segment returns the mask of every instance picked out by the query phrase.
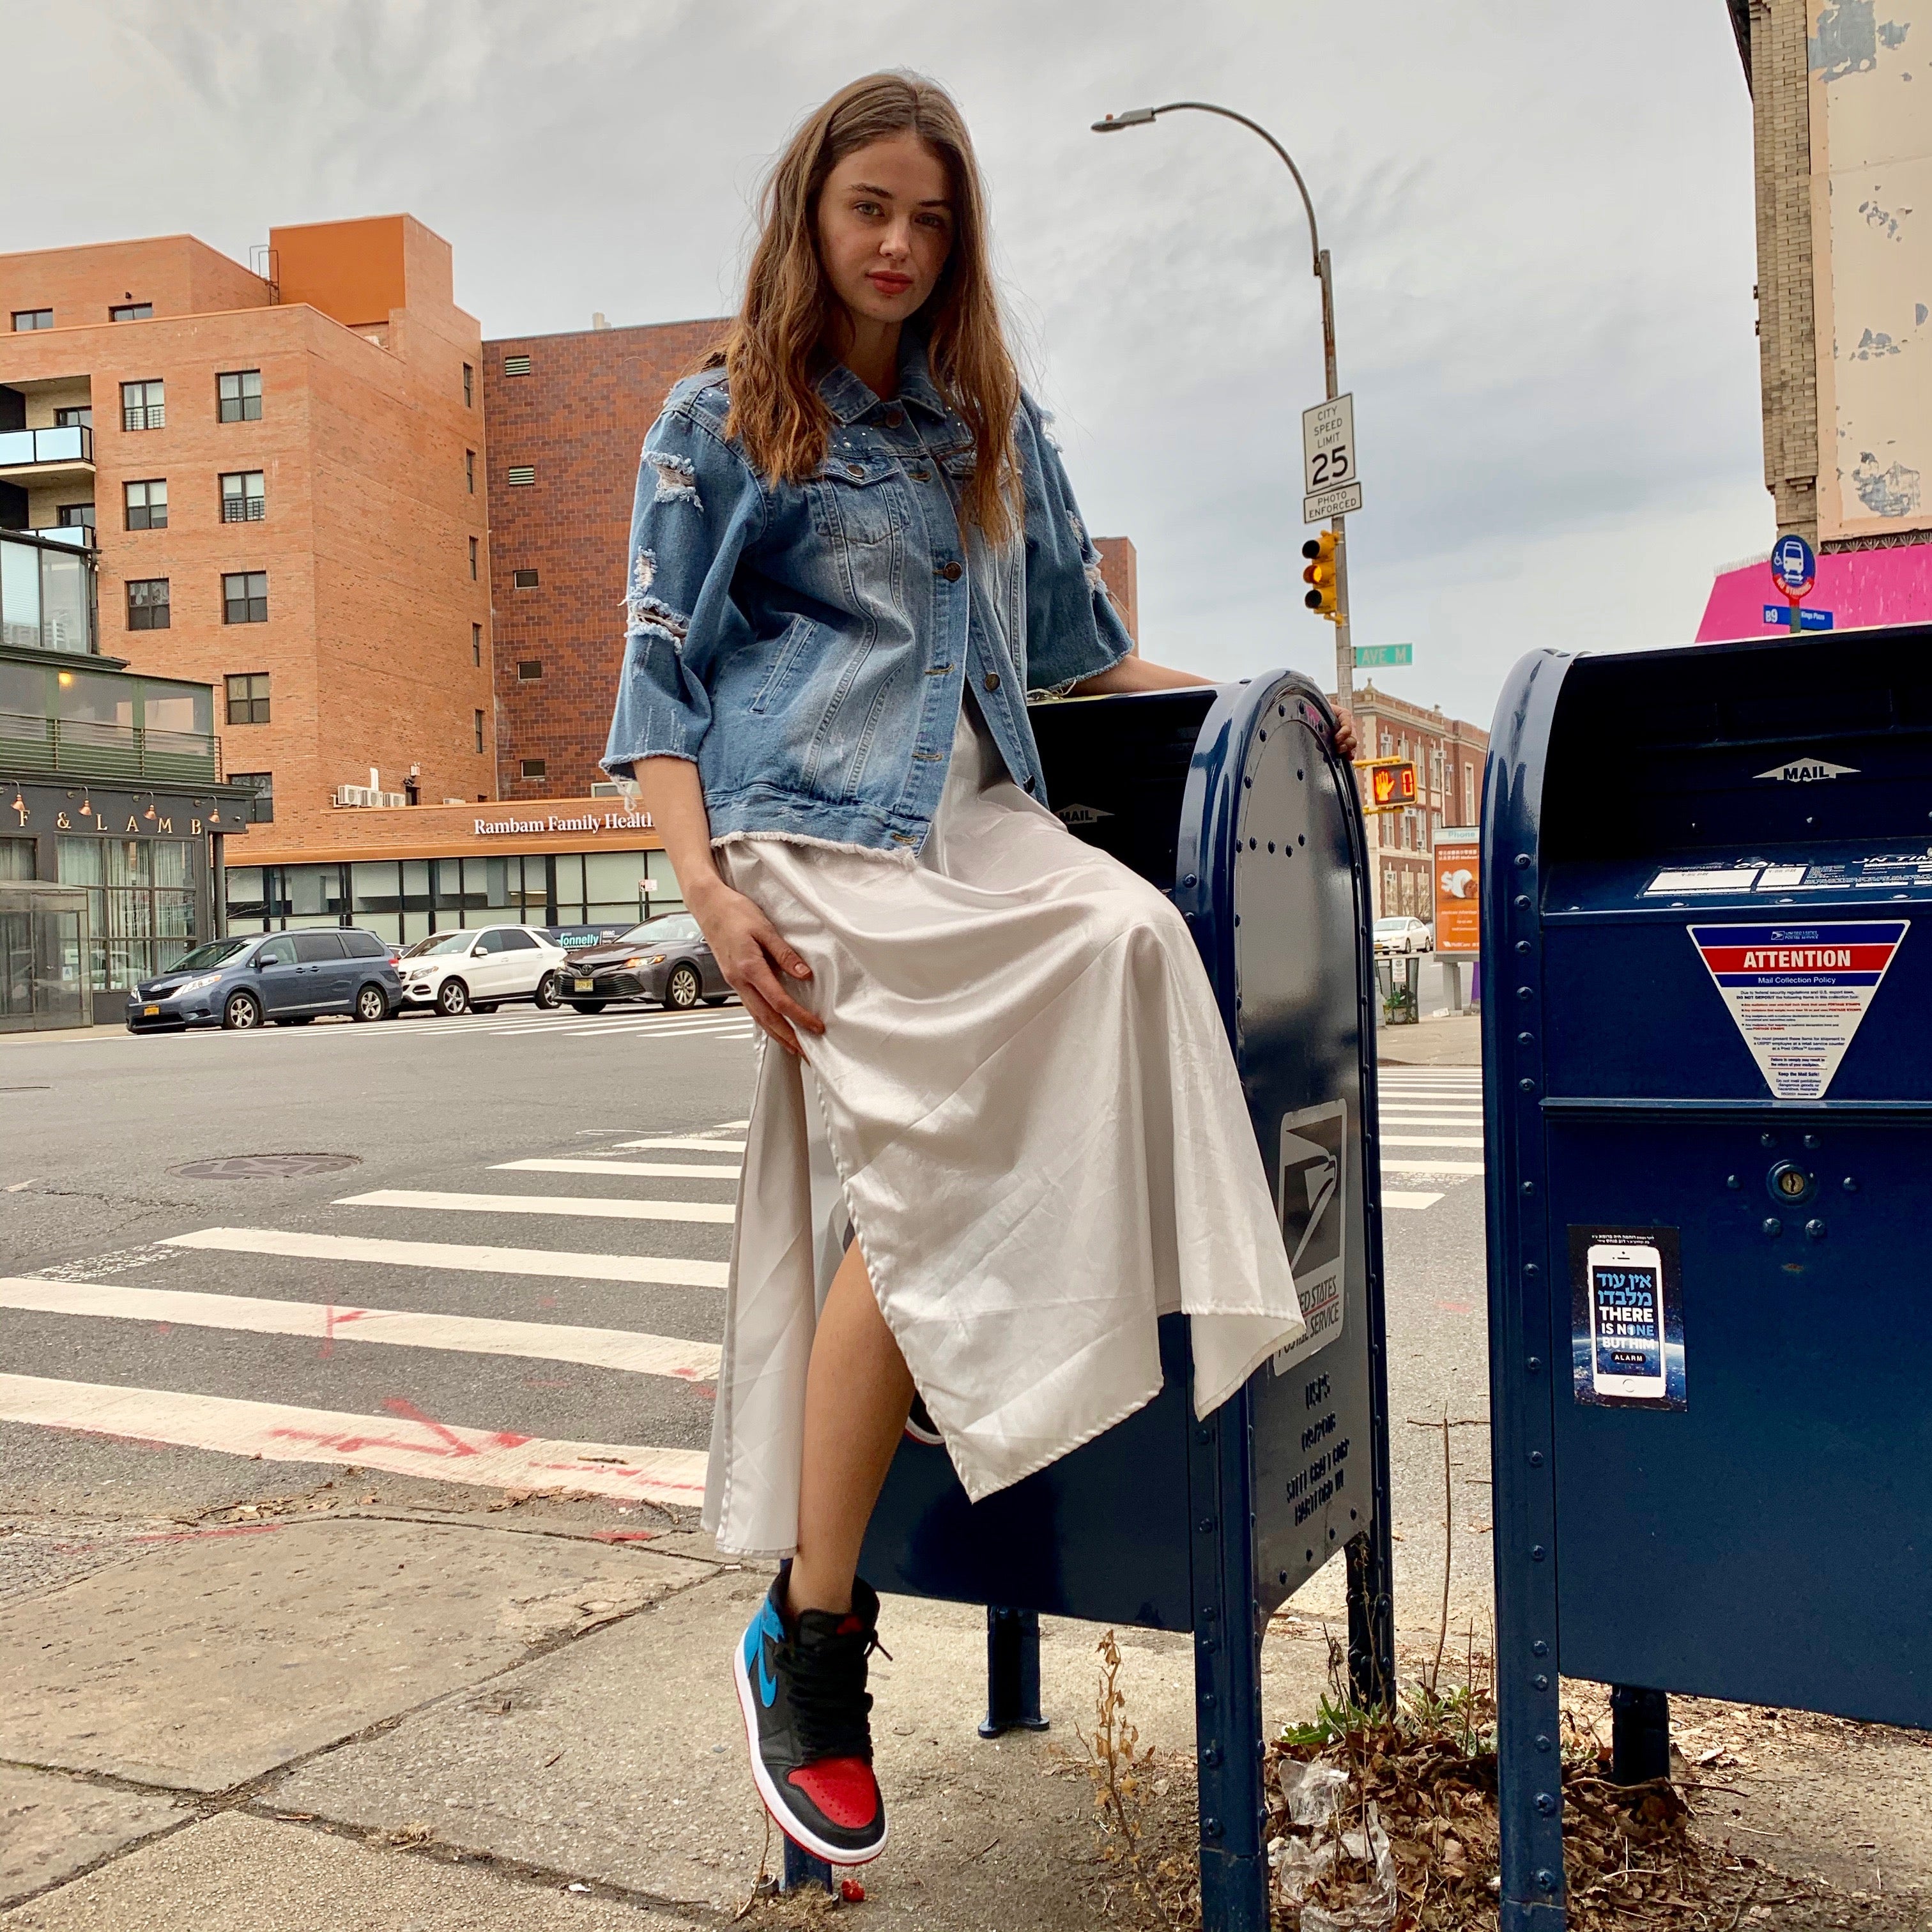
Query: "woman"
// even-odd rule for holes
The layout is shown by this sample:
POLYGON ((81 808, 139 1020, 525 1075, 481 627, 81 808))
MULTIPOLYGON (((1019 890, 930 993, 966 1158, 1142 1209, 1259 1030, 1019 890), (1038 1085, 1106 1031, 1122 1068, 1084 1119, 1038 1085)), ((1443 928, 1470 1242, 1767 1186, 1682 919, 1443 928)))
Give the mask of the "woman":
POLYGON ((636 783, 722 970, 765 1034, 740 1191, 705 1517, 722 1549, 786 1558, 734 1660, 758 1790, 782 1828, 818 1856, 848 1864, 877 1856, 886 1834, 866 1718, 878 1599, 854 1573, 865 1528, 902 1431, 944 1445, 975 1500, 1040 1468, 1129 1414, 1159 1390, 1158 1314, 1191 1316, 1196 1412, 1204 1414, 1303 1326, 1259 1155, 1205 974, 1183 922, 1160 892, 1066 832, 1050 812, 1024 704, 1028 691, 1141 692, 1205 681, 1133 656, 1038 406, 1021 391, 999 324, 977 170, 955 105, 930 82, 884 74, 848 86, 803 124, 775 168, 740 315, 714 366, 675 387, 645 446, 632 534, 627 650, 605 768, 636 783))

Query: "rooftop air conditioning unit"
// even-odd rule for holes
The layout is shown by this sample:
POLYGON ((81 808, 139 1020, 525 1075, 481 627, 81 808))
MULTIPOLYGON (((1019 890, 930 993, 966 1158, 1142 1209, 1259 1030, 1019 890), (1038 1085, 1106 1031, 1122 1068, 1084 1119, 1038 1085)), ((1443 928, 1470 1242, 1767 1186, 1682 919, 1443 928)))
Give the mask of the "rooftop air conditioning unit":
POLYGON ((332 794, 332 803, 338 807, 400 808, 407 804, 404 794, 380 790, 366 786, 344 785, 336 788, 332 794))
POLYGON ((622 788, 616 783, 611 782, 596 782, 590 785, 590 796, 594 797, 613 797, 622 796, 622 788))

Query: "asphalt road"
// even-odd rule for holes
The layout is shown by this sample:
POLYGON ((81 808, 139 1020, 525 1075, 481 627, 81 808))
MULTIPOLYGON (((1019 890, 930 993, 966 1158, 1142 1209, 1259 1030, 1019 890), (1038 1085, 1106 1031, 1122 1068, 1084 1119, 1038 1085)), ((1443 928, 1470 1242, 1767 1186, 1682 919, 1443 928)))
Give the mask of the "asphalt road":
MULTIPOLYGON (((478 1509, 508 1486, 579 1485, 641 1522, 695 1501, 707 1436, 739 1131, 749 1109, 755 1047, 736 1005, 698 1016, 518 1014, 134 1039, 118 1031, 0 1040, 0 1514, 132 1516, 206 1510, 350 1481, 391 1500, 478 1509), (199 1179, 178 1170, 211 1158, 297 1154, 352 1157, 330 1172, 199 1179)), ((1442 1432, 1410 1422, 1486 1414, 1479 1075, 1473 1067, 1388 1068, 1383 1130, 1412 1143, 1386 1150, 1387 1244, 1399 1623, 1412 1634, 1433 1629, 1441 1604, 1444 1497, 1442 1432)), ((1488 1618, 1487 1432, 1452 1431, 1456 1557, 1452 1622, 1488 1618)), ((1302 1593, 1311 1614, 1339 1610, 1342 1566, 1334 1563, 1302 1593)))

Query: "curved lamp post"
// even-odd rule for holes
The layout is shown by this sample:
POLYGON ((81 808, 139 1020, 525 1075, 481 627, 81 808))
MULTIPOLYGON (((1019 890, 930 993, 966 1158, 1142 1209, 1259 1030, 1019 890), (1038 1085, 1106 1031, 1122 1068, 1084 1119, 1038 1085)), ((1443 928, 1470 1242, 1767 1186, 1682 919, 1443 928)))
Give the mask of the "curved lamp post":
MULTIPOLYGON (((1131 127, 1149 125, 1160 115, 1180 110, 1202 111, 1234 122, 1260 136, 1288 168, 1300 195, 1309 224, 1312 272, 1320 286, 1326 398, 1333 401, 1338 395, 1331 274, 1328 251, 1320 244, 1316 216, 1306 182, 1291 155, 1264 127, 1240 113, 1216 104, 1197 101, 1178 101, 1156 107, 1130 110, 1090 124, 1094 133, 1108 133, 1131 127)), ((1339 515, 1331 519, 1336 572, 1336 679, 1337 700, 1346 708, 1352 706, 1352 651, 1349 622, 1344 518, 1339 515)))

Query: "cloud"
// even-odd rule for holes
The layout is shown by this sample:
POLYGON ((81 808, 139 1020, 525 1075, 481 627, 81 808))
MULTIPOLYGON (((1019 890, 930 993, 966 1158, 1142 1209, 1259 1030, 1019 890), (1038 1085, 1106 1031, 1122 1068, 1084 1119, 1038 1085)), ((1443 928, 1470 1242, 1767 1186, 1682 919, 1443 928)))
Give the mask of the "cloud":
POLYGON ((1693 635, 1714 564, 1768 542, 1772 512, 1760 478, 1750 104, 1722 9, 1630 0, 1608 60, 1598 14, 1511 0, 1474 10, 1420 0, 1208 0, 1184 10, 1150 0, 877 0, 863 10, 819 0, 198 0, 191 8, 161 0, 2 0, 14 70, 35 79, 10 98, 10 245, 23 249, 184 229, 242 260, 271 225, 407 209, 453 242, 458 299, 500 335, 716 314, 734 300, 760 172, 798 117, 856 73, 911 65, 953 88, 973 124, 992 192, 998 255, 1029 363, 1059 422, 1089 527, 1134 538, 1149 652, 1220 675, 1332 664, 1331 632, 1300 608, 1300 411, 1322 393, 1318 311, 1300 200, 1280 162, 1246 130, 1196 114, 1097 139, 1087 128, 1104 111, 1186 97, 1223 102, 1268 124, 1302 166, 1334 260, 1341 382, 1355 394, 1366 508, 1349 526, 1358 640, 1414 641, 1418 667, 1387 684, 1486 722, 1502 673, 1521 652, 1549 643, 1611 647, 1693 635), (77 113, 112 140, 74 140, 77 113))

